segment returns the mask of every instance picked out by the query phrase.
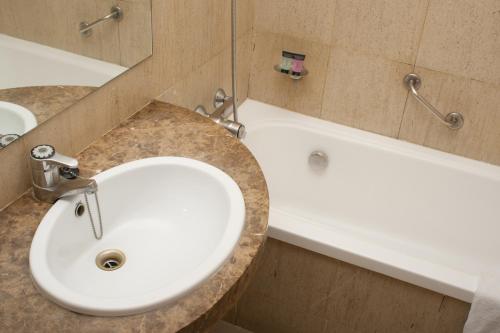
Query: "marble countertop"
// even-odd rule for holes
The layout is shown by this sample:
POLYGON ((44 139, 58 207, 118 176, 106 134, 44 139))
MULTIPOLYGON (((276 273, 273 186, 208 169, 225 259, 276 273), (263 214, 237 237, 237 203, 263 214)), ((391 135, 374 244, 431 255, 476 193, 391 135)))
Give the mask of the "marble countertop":
POLYGON ((36 117, 38 124, 41 124, 72 105, 84 97, 95 91, 97 87, 75 86, 35 86, 31 87, 25 87, 6 89, 0 89, 0 101, 8 102, 20 105, 31 111, 36 117))
POLYGON ((246 207, 246 222, 241 238, 230 259, 207 281, 190 293, 171 304, 154 311, 138 315, 123 317, 95 317, 77 314, 64 309, 47 300, 38 293, 31 282, 28 261, 30 243, 38 224, 49 208, 49 204, 37 202, 28 193, 0 212, 0 332, 198 332, 206 330, 235 304, 256 268, 257 260, 266 238, 269 205, 267 187, 262 173, 256 161, 246 147, 219 126, 189 110, 159 102, 153 102, 124 123, 96 141, 78 156, 83 175, 91 175, 132 160, 160 156, 175 156, 188 157, 209 163, 223 170, 237 182, 244 196, 246 207))

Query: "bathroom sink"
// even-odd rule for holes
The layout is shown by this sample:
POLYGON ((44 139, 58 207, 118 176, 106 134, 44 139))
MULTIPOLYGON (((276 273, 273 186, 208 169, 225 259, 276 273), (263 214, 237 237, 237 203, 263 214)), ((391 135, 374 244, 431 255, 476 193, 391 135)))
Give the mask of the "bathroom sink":
MULTIPOLYGON (((98 195, 102 216, 104 235, 101 240, 96 240, 93 233, 84 196, 80 195, 59 200, 48 212, 38 227, 32 242, 30 252, 30 269, 36 286, 42 294, 62 306, 79 313, 102 316, 118 316, 145 312, 165 305, 195 288, 210 277, 229 257, 240 237, 244 225, 245 207, 243 196, 237 184, 224 172, 205 163, 185 158, 171 157, 159 157, 140 160, 124 164, 104 172, 94 177, 99 186, 98 195)), ((93 195, 88 195, 89 203, 97 228, 98 220, 93 195)))
POLYGON ((9 134, 22 135, 29 131, 37 126, 37 121, 34 115, 27 109, 19 105, 11 103, 0 101, 0 136, 9 134))

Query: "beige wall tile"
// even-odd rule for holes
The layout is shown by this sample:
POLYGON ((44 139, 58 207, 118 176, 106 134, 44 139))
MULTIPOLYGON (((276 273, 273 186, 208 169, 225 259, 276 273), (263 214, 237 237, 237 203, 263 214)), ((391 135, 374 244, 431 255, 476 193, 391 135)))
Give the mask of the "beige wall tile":
POLYGON ((192 110, 198 105, 202 105, 206 107, 208 111, 212 110, 212 102, 215 91, 220 87, 222 87, 223 76, 222 71, 223 64, 220 58, 216 56, 205 64, 189 74, 188 74, 186 78, 176 83, 160 96, 158 98, 159 100, 181 106, 192 110), (192 94, 188 94, 185 92, 192 90, 192 94))
MULTIPOLYGON (((255 0, 237 0, 237 27, 238 39, 252 30, 254 26, 255 16, 255 0)), ((230 11, 229 9, 227 20, 226 22, 230 22, 231 18, 230 15, 230 11)), ((230 6, 227 7, 230 8, 230 6)))
POLYGON ((162 55, 154 58, 153 86, 158 87, 162 86, 166 89, 159 90, 158 94, 163 92, 177 81, 185 79, 186 75, 197 69, 216 55, 221 53, 230 42, 230 24, 223 20, 228 17, 227 12, 231 2, 220 0, 208 0, 204 1, 194 0, 171 0, 167 1, 155 1, 153 7, 153 14, 154 24, 153 33, 161 36, 161 38, 155 38, 153 43, 154 53, 162 55), (169 84, 165 87, 167 80, 169 84))
POLYGON ((333 35, 333 44, 345 47, 352 48, 397 61, 414 64, 419 41, 424 23, 429 0, 408 1, 404 0, 336 0, 333 35))
POLYGON ((63 154, 73 154, 72 146, 73 134, 70 128, 70 121, 71 115, 65 112, 61 112, 60 114, 45 122, 36 128, 36 130, 30 132, 23 136, 23 139, 25 143, 26 149, 25 157, 28 158, 28 154, 31 148, 40 144, 49 144, 54 146, 57 150, 59 152, 63 154))
POLYGON ((418 66, 494 83, 500 83, 500 28, 500 3, 496 0, 431 0, 422 40, 417 61, 418 66))
POLYGON ((299 39, 306 39, 312 42, 317 42, 325 44, 329 44, 331 40, 332 26, 335 3, 333 0, 316 0, 312 1, 308 0, 255 0, 255 27, 258 32, 272 32, 278 34, 293 36, 299 39))
MULTIPOLYGON (((253 41, 253 31, 250 29, 247 33, 238 39, 237 48, 237 101, 239 105, 246 100, 248 96, 249 84, 252 63, 253 41)), ((226 91, 227 93, 231 93, 232 82, 231 75, 232 71, 231 66, 231 48, 228 46, 221 57, 223 65, 222 69, 223 73, 223 81, 222 86, 226 91)))
POLYGON ((408 92, 402 84, 403 77, 412 70, 412 66, 357 52, 337 47, 334 47, 331 53, 325 90, 321 118, 365 130, 393 137, 397 137, 408 92))
POLYGON ((154 84, 153 78, 156 71, 154 68, 154 57, 151 57, 141 63, 137 66, 140 70, 133 69, 128 71, 123 74, 115 81, 110 84, 112 89, 116 90, 119 115, 119 120, 122 121, 128 118, 139 110, 151 101, 152 96, 158 95, 166 85, 170 83, 173 78, 165 78, 160 82, 154 84))
POLYGON ((255 47, 252 62, 252 68, 249 92, 249 97, 311 116, 319 116, 321 111, 321 105, 329 54, 329 46, 291 37, 284 35, 257 31, 255 35, 255 47), (309 71, 309 75, 301 80, 293 80, 288 77, 273 70, 273 66, 281 63, 282 50, 301 52, 306 54, 305 66, 309 71))
POLYGON ((31 176, 26 156, 27 152, 26 145, 22 138, 9 145, 8 149, 12 153, 8 154, 4 154, 0 155, 0 210, 16 199, 29 188, 31 181, 31 176))
POLYGON ((0 0, 0 8, 3 8, 0 12, 0 32, 9 35, 19 35, 17 24, 15 19, 13 7, 15 6, 15 2, 3 0, 0 0))
MULTIPOLYGON (((191 73, 183 80, 178 82, 168 89, 165 93, 158 97, 159 100, 185 107, 189 109, 193 109, 200 104, 205 106, 210 113, 213 109, 213 99, 215 91, 219 88, 223 88, 227 94, 232 95, 231 74, 231 50, 228 46, 222 53, 217 55, 196 70, 191 73)), ((248 94, 248 85, 251 61, 252 43, 252 34, 250 30, 247 34, 238 39, 237 48, 237 80, 238 99, 239 103, 245 100, 248 94)))
POLYGON ((130 67, 151 54, 150 0, 42 0, 33 1, 27 0, 0 0, 0 8, 7 8, 10 15, 9 21, 5 20, 0 25, 0 33, 5 33, 20 38, 83 55, 130 67), (78 26, 81 21, 92 21, 109 13, 111 7, 116 4, 120 5, 124 11, 124 16, 120 23, 110 22, 95 27, 92 36, 84 37, 80 35, 78 26), (140 29, 140 33, 136 32, 140 29))
MULTIPOLYGON (((127 32, 126 26, 130 23, 136 23, 131 19, 136 15, 131 15, 131 13, 127 13, 127 16, 122 19, 118 25, 116 22, 106 22, 108 23, 97 26, 94 31, 95 35, 92 42, 86 41, 79 33, 78 29, 75 29, 73 21, 68 31, 76 45, 84 45, 89 48, 91 48, 95 45, 99 45, 100 49, 100 56, 96 57, 116 64, 125 65, 125 64, 121 62, 122 56, 122 49, 125 54, 128 49, 126 48, 122 48, 120 36, 120 25, 124 27, 124 31, 127 32)), ((95 1, 96 13, 97 16, 84 19, 91 21, 103 16, 110 12, 111 7, 116 4, 116 0, 95 1)), ((136 54, 137 50, 130 49, 132 54, 136 54)), ((124 54, 123 59, 128 59, 131 58, 124 54)), ((142 32, 145 34, 149 32, 147 29, 142 32)), ((147 14, 144 12, 142 13, 147 19, 147 14)), ((124 46, 130 47, 129 44, 124 43, 124 46)), ((128 67, 134 65, 134 63, 126 66, 128 67)), ((147 57, 151 53, 145 53, 147 57)))
POLYGON ((500 86, 485 83, 421 68, 417 68, 416 72, 421 75, 423 82, 419 92, 444 114, 451 112, 461 112, 465 118, 465 123, 463 128, 457 131, 449 129, 438 121, 434 116, 420 105, 412 97, 408 100, 399 138, 445 151, 493 163, 500 164, 500 113, 498 109, 500 102, 500 86))
POLYGON ((120 63, 127 67, 131 67, 152 54, 152 39, 146 36, 152 36, 151 11, 151 5, 150 1, 140 0, 142 1, 132 1, 122 0, 117 3, 127 14, 127 20, 122 20, 118 26, 119 32, 119 44, 121 50, 127 50, 120 52, 120 63))
POLYGON ((120 121, 119 116, 117 92, 115 88, 104 90, 99 90, 93 95, 82 103, 79 103, 73 107, 69 125, 72 135, 72 151, 79 152, 86 148, 90 143, 103 135, 111 129, 117 126, 120 121), (102 112, 102 108, 107 112, 102 112))

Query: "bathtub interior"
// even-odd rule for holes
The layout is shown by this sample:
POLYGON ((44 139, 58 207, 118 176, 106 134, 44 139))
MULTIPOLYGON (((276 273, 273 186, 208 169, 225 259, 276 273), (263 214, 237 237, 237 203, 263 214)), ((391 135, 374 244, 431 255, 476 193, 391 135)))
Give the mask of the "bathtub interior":
POLYGON ((500 168, 494 166, 298 114, 248 99, 240 108, 242 122, 247 126, 248 132, 245 142, 261 165, 269 187, 271 204, 270 236, 316 251, 470 302, 475 290, 479 274, 499 262, 500 245, 497 238, 500 233, 498 218, 500 214, 500 168), (325 152, 329 157, 329 166, 323 171, 313 170, 308 163, 309 154, 317 150, 325 152))
POLYGON ((8 36, 4 34, 0 34, 0 77, 0 89, 4 89, 33 86, 53 86, 58 85, 99 87, 127 70, 125 67, 69 52, 39 44, 8 36))

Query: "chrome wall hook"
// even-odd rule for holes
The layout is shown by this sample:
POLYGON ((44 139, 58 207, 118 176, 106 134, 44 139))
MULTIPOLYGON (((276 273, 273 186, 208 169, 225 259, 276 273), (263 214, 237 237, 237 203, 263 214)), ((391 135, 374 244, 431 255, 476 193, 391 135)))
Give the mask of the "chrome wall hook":
POLYGON ((411 73, 406 75, 403 81, 405 85, 410 92, 412 96, 428 110, 434 115, 444 124, 451 129, 457 130, 462 128, 464 124, 464 118, 461 113, 454 112, 444 115, 435 108, 434 106, 418 93, 418 89, 422 86, 422 80, 418 74, 411 73))
POLYGON ((123 10, 118 6, 114 6, 111 8, 111 12, 107 15, 94 21, 94 22, 89 23, 85 21, 81 22, 79 26, 80 30, 79 30, 81 35, 85 37, 89 37, 92 33, 94 27, 99 24, 101 23, 112 19, 118 21, 122 19, 123 17, 123 10))

